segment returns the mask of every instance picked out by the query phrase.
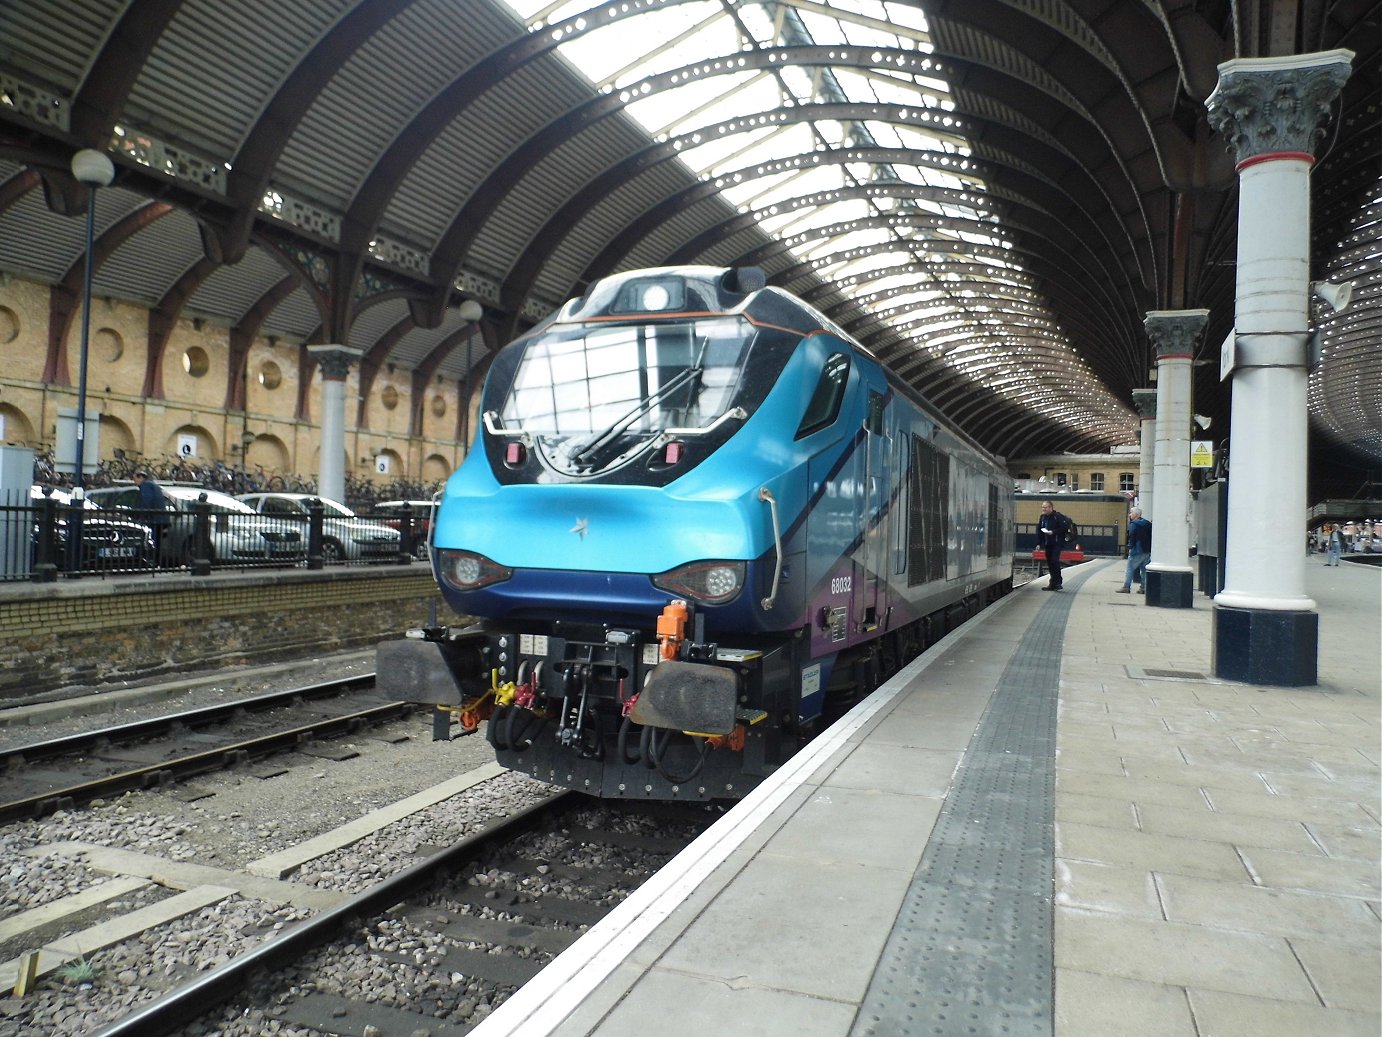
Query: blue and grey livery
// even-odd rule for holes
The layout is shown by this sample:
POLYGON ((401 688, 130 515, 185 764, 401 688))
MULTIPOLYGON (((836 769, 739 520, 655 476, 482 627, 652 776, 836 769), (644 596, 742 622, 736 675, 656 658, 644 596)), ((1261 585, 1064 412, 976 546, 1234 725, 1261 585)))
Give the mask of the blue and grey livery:
POLYGON ((483 387, 480 442, 446 486, 435 522, 432 559, 447 604, 478 622, 380 646, 379 674, 397 694, 455 711, 467 729, 483 721, 501 762, 551 782, 603 796, 704 799, 743 796, 811 736, 956 623, 1012 588, 1011 484, 1000 462, 944 422, 858 343, 806 303, 774 287, 754 268, 676 267, 629 272, 604 279, 497 355, 483 387))

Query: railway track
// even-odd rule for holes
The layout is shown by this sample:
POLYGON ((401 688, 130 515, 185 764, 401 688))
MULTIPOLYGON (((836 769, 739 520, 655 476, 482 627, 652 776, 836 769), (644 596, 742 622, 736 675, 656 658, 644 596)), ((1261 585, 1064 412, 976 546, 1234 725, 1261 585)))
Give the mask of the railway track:
POLYGON ((433 1037, 460 1036, 639 886, 715 819, 704 808, 647 816, 645 803, 636 806, 637 816, 619 805, 597 804, 578 794, 562 791, 486 827, 330 909, 290 926, 275 938, 168 993, 94 1033, 94 1037, 156 1037, 201 1020, 222 1031, 237 1019, 265 1018, 326 1033, 407 1033, 423 1030, 433 1037), (445 991, 430 999, 344 985, 326 977, 345 958, 363 954, 388 967, 391 987, 445 991), (375 936, 386 929, 404 934, 396 946, 375 936))
POLYGON ((36 817, 126 791, 154 787, 286 750, 333 755, 333 749, 317 744, 405 716, 419 708, 414 704, 386 700, 373 694, 373 673, 295 688, 0 751, 0 822, 36 817))

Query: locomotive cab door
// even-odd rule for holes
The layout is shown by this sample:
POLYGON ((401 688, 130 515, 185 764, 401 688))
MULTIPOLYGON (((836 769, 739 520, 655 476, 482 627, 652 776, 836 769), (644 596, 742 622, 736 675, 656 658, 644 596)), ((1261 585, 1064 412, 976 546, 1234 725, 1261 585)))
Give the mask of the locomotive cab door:
POLYGON ((887 407, 890 399, 886 383, 867 384, 867 404, 864 422, 865 456, 863 490, 859 497, 862 512, 858 528, 862 531, 855 598, 855 616, 860 629, 866 633, 885 623, 887 612, 888 537, 887 532, 891 478, 891 446, 888 436, 887 407))

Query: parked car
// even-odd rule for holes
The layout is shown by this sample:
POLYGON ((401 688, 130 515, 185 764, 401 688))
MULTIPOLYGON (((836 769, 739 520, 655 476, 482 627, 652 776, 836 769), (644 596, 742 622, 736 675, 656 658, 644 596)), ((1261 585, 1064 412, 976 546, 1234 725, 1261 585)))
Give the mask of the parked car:
POLYGON ((392 500, 373 505, 369 510, 370 516, 375 518, 396 529, 401 528, 401 520, 392 517, 400 514, 406 504, 410 508, 412 516, 413 544, 410 553, 419 559, 426 560, 429 556, 429 546, 431 538, 431 522, 435 506, 432 500, 392 500))
MULTIPOLYGON (((195 557, 195 524, 194 505, 203 497, 210 507, 209 561, 215 564, 242 562, 301 562, 306 556, 306 533, 299 525, 274 520, 258 514, 244 503, 225 493, 193 486, 161 484, 170 514, 170 520, 161 538, 160 557, 164 564, 190 563, 195 557)), ((88 490, 88 498, 102 508, 127 510, 147 522, 140 505, 138 487, 131 485, 88 490)))
MULTIPOLYGON (((155 564, 152 530, 147 525, 101 514, 100 508, 88 498, 84 506, 81 527, 81 548, 77 563, 78 570, 152 568, 155 564)), ((61 570, 68 570, 72 563, 69 545, 69 518, 72 498, 66 491, 34 485, 30 490, 30 499, 36 508, 48 495, 64 508, 58 512, 51 562, 61 570)), ((36 512, 32 538, 36 549, 41 530, 36 512)))
POLYGON ((323 508, 322 541, 321 552, 324 563, 346 561, 390 561, 398 558, 400 535, 397 529, 358 516, 343 504, 331 499, 304 493, 259 492, 239 495, 239 499, 257 512, 300 525, 305 531, 309 516, 310 501, 320 500, 323 508))

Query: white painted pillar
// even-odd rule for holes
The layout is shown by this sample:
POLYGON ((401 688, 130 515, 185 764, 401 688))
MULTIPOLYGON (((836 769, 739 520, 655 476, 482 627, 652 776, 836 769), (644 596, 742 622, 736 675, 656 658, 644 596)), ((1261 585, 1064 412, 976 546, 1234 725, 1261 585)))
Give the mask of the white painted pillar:
POLYGON ((1194 572, 1190 564, 1189 482, 1192 409, 1192 368, 1195 345, 1207 322, 1209 310, 1150 311, 1143 323, 1156 350, 1157 382, 1154 481, 1155 490, 1151 560, 1147 569, 1146 604, 1157 607, 1188 608, 1193 606, 1194 572))
POLYGON ((309 352, 317 359, 322 375, 322 412, 320 420, 321 436, 317 485, 318 495, 339 501, 344 501, 345 411, 345 383, 351 362, 359 359, 363 354, 362 349, 330 344, 308 346, 309 352))
POLYGON ((1239 178, 1238 248, 1234 334, 1221 359, 1221 377, 1233 377, 1225 586, 1215 599, 1215 674, 1223 678, 1286 686, 1313 684, 1317 681, 1318 616, 1304 586, 1307 458, 1308 309, 1310 256, 1309 174, 1314 161, 1311 150, 1332 104, 1350 75, 1352 52, 1339 50, 1316 54, 1229 61, 1219 66, 1220 82, 1206 102, 1210 123, 1227 136, 1236 153, 1239 178))
POLYGON ((1140 416, 1139 444, 1140 448, 1140 460, 1137 493, 1137 503, 1149 521, 1153 521, 1154 477, 1156 418, 1156 388, 1146 388, 1133 390, 1134 404, 1140 416))

